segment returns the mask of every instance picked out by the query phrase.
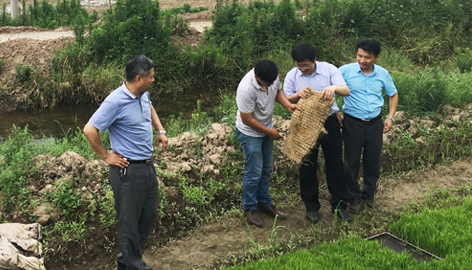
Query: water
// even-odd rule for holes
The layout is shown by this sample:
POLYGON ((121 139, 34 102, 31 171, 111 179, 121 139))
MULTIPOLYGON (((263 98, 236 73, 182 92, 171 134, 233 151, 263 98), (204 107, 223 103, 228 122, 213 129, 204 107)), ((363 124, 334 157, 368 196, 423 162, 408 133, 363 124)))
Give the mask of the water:
MULTIPOLYGON (((35 138, 39 139, 43 137, 47 137, 62 138, 69 130, 73 130, 78 128, 82 129, 98 107, 97 105, 93 106, 79 105, 68 105, 66 106, 58 106, 53 109, 49 109, 30 111, 22 111, 6 113, 0 113, 0 138, 6 138, 11 132, 13 125, 23 128, 27 125, 35 138)), ((162 94, 158 96, 151 96, 155 108, 164 127, 169 120, 170 115, 178 116, 180 113, 189 118, 196 108, 197 100, 201 100, 201 110, 208 113, 211 117, 214 109, 221 103, 222 96, 226 94, 235 93, 235 88, 227 89, 221 89, 217 87, 203 87, 187 90, 183 93, 173 94, 162 94)))

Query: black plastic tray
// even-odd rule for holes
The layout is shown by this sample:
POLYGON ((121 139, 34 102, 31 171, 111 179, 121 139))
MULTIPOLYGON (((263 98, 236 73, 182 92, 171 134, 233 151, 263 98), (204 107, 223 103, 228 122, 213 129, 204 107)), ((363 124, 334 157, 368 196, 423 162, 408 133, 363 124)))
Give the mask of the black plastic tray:
POLYGON ((424 250, 409 243, 400 238, 397 237, 387 232, 383 232, 385 233, 378 234, 365 239, 366 240, 377 240, 382 247, 386 247, 395 251, 398 253, 402 253, 405 250, 415 259, 420 263, 433 259, 441 259, 441 258, 424 250))

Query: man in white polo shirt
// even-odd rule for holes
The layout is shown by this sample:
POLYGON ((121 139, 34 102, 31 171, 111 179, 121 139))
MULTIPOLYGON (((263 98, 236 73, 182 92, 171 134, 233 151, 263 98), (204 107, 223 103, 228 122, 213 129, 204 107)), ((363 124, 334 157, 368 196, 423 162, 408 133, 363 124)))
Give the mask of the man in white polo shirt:
POLYGON ((262 227, 263 223, 261 218, 259 212, 265 213, 273 217, 277 216, 282 219, 286 219, 286 215, 278 210, 272 203, 272 199, 269 193, 269 180, 273 162, 272 158, 273 144, 273 140, 278 140, 282 138, 277 129, 273 128, 272 118, 274 107, 274 101, 278 102, 286 108, 292 113, 296 109, 301 109, 298 105, 290 103, 281 89, 281 85, 278 76, 278 69, 275 63, 269 60, 261 60, 255 64, 255 68, 248 72, 238 85, 236 99, 238 110, 236 124, 236 133, 244 152, 246 160, 245 167, 245 172, 243 180, 243 201, 245 214, 250 224, 262 227))

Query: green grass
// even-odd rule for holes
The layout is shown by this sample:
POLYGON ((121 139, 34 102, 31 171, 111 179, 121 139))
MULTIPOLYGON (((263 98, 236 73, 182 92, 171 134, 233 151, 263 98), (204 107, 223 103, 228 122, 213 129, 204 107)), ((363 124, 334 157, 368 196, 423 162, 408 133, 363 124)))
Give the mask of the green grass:
MULTIPOLYGON (((470 253, 472 249, 472 230, 471 223, 472 197, 467 197, 459 201, 459 206, 450 207, 450 202, 437 205, 437 209, 427 209, 420 213, 406 214, 398 221, 389 227, 393 232, 404 239, 443 258, 442 260, 433 259, 427 262, 420 264, 406 252, 400 254, 387 248, 381 248, 377 241, 366 241, 357 235, 341 239, 331 243, 323 243, 312 248, 291 252, 269 259, 264 259, 244 265, 227 268, 232 270, 243 269, 271 270, 288 269, 300 270, 307 269, 427 269, 471 269, 470 253)), ((428 202, 440 202, 442 196, 460 198, 446 191, 439 190, 437 194, 430 194, 428 202)), ((457 192, 465 189, 470 196, 470 186, 460 188, 457 192)))
POLYGON ((420 214, 416 214, 404 216, 397 222, 391 225, 390 228, 395 234, 410 242, 427 250, 441 257, 445 257, 456 253, 460 253, 464 250, 470 250, 472 245, 472 228, 470 225, 472 222, 472 196, 464 199, 463 205, 445 209, 426 209, 420 214))
POLYGON ((333 243, 324 243, 308 250, 302 250, 284 254, 278 257, 259 261, 245 266, 236 266, 227 269, 235 270, 239 269, 278 270, 304 270, 321 269, 325 270, 334 269, 370 269, 374 270, 383 269, 417 269, 418 265, 416 261, 407 254, 399 254, 391 250, 380 248, 377 242, 364 240, 357 236, 346 238, 333 243))

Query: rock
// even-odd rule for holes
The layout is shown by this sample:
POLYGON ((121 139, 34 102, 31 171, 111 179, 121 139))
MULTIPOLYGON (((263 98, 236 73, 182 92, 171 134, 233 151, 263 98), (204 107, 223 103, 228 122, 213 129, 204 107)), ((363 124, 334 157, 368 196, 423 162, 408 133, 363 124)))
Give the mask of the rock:
POLYGON ((408 118, 408 117, 405 112, 401 111, 397 111, 395 114, 395 124, 402 124, 406 122, 408 118))
POLYGON ((42 251, 42 246, 40 242, 41 238, 41 225, 37 223, 29 224, 7 223, 5 224, 0 224, 0 268, 5 269, 43 270, 45 270, 43 257, 41 259, 42 251))
POLYGON ((210 156, 209 157, 209 158, 212 164, 217 165, 215 166, 219 166, 221 162, 221 158, 220 154, 214 154, 210 156))
POLYGON ((67 171, 71 171, 74 175, 79 176, 83 170, 86 163, 85 158, 84 158, 78 154, 72 151, 68 151, 60 156, 57 160, 59 163, 65 167, 67 171))
POLYGON ((188 172, 192 170, 192 169, 189 163, 187 162, 182 162, 184 163, 180 164, 180 169, 184 172, 188 172))
POLYGON ((51 218, 51 216, 46 214, 47 215, 42 215, 39 217, 37 222, 43 226, 44 226, 48 223, 51 218))
POLYGON ((420 120, 420 122, 422 125, 424 129, 429 129, 434 127, 435 125, 435 121, 431 120, 424 119, 420 120))
POLYGON ((198 35, 202 33, 200 32, 196 29, 197 28, 192 27, 188 27, 188 34, 193 35, 198 35))
POLYGON ((472 117, 472 103, 468 104, 464 109, 464 111, 469 115, 467 116, 472 117))
POLYGON ((213 133, 212 134, 208 134, 206 137, 211 140, 216 140, 218 137, 218 135, 213 133))
POLYGON ((205 165, 203 169, 203 173, 207 173, 207 172, 215 170, 214 169, 214 165, 210 164, 211 165, 205 165))
POLYGON ((453 114, 451 113, 455 110, 454 109, 451 105, 447 104, 449 105, 444 105, 443 108, 444 113, 447 115, 453 114))
POLYGON ((388 145, 390 142, 390 141, 387 134, 385 133, 383 133, 383 143, 384 145, 388 145))
POLYGON ((53 192, 54 188, 55 187, 51 184, 47 184, 43 189, 39 191, 39 193, 41 196, 45 194, 47 192, 53 192))
POLYGON ((455 122, 459 122, 461 118, 461 115, 453 115, 451 118, 451 120, 455 122))
POLYGON ((93 181, 97 181, 102 182, 105 177, 103 174, 107 166, 106 163, 100 160, 94 160, 87 162, 84 167, 83 174, 82 172, 83 177, 93 181))
POLYGON ((420 144, 424 145, 426 140, 424 140, 426 139, 422 136, 419 137, 414 140, 419 144, 420 144))

